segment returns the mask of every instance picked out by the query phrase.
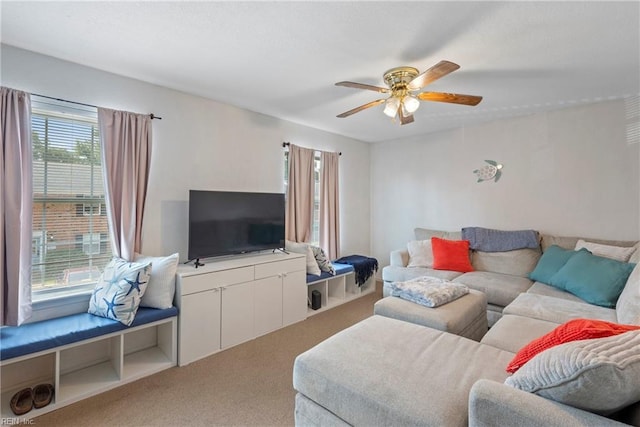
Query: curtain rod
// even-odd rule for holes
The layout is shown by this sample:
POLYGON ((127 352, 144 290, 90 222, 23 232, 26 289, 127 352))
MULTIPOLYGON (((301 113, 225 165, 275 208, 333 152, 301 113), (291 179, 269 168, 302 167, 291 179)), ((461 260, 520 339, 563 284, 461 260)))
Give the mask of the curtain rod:
MULTIPOLYGON (((282 145, 283 148, 289 146, 290 144, 290 142, 283 142, 282 145)), ((340 152, 337 153, 341 156, 343 154, 340 152)))
MULTIPOLYGON (((33 95, 53 100, 71 103, 84 106, 95 108, 102 108, 95 105, 78 102, 66 100, 65 99, 57 98, 39 94, 34 93, 33 95)), ((162 120, 162 117, 157 116, 150 112, 149 116, 152 120, 155 119, 162 120)))

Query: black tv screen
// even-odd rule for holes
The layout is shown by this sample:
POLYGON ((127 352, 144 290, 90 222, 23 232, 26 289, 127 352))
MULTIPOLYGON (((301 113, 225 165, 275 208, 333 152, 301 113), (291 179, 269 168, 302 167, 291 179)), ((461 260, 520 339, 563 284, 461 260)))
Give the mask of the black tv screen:
POLYGON ((283 193, 267 193, 189 190, 189 233, 188 256, 189 260, 225 255, 245 253, 284 247, 285 231, 285 199, 283 193))

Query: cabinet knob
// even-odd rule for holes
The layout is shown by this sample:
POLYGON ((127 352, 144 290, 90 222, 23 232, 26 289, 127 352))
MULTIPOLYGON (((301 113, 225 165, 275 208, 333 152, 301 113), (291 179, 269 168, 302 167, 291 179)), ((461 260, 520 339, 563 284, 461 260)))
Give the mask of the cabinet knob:
POLYGON ((283 277, 287 277, 287 273, 283 273, 282 275, 283 277))

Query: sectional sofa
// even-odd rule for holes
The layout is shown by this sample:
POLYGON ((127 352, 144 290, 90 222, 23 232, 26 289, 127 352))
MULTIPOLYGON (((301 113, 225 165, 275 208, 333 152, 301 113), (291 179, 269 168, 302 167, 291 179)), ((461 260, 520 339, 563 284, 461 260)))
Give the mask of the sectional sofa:
MULTIPOLYGON (((506 273, 521 271, 524 261, 516 269, 496 262, 491 272, 479 268, 491 264, 475 254, 472 258, 478 271, 463 283, 464 273, 451 278, 477 289, 476 279, 486 286, 490 306, 497 314, 493 326, 479 342, 449 333, 391 318, 375 315, 329 338, 296 358, 293 380, 297 392, 295 406, 296 425, 394 425, 475 426, 519 425, 572 426, 640 425, 640 329, 609 337, 568 342, 542 351, 511 376, 505 369, 523 347, 572 319, 585 318, 640 326, 640 266, 633 267, 615 307, 608 308, 590 304, 575 295, 520 275, 506 273), (519 291, 510 290, 508 300, 499 286, 512 286, 519 291)), ((573 250, 578 239, 542 235, 540 254, 553 246, 573 250)), ((407 279, 414 273, 392 264, 395 277, 383 272, 386 281, 393 277, 407 279)), ((512 257, 519 260, 528 256, 502 255, 485 257, 493 261, 512 257)), ((632 261, 638 260, 637 242, 623 242, 626 247, 636 246, 632 261)), ((537 262, 531 262, 529 273, 536 268, 537 262)), ((393 257, 401 259, 405 255, 396 253, 393 257)), ((421 273, 440 274, 426 270, 421 273)))
MULTIPOLYGON (((503 309, 524 292, 547 294, 552 291, 528 278, 529 273, 534 270, 544 250, 553 245, 572 250, 580 239, 595 243, 623 247, 639 247, 638 241, 624 241, 569 237, 546 234, 540 234, 540 247, 535 249, 528 248, 502 252, 471 251, 471 263, 475 271, 466 273, 446 270, 436 270, 431 267, 409 267, 410 260, 408 248, 393 250, 390 255, 390 264, 382 269, 383 287, 383 296, 388 296, 390 292, 390 282, 405 281, 422 276, 432 276, 463 284, 485 293, 488 299, 487 316, 490 327, 501 317, 503 309)), ((416 241, 423 241, 436 237, 445 239, 456 240, 461 239, 461 232, 415 228, 414 232, 416 241)), ((630 261, 637 263, 640 259, 640 250, 635 250, 630 261)))

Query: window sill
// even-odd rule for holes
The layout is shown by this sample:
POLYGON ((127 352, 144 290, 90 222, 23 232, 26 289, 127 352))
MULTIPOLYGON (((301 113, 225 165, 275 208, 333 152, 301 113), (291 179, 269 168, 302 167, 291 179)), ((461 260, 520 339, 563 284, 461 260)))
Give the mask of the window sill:
POLYGON ((71 290, 64 292, 58 292, 54 295, 48 294, 32 295, 32 317, 25 323, 31 323, 88 311, 89 300, 94 287, 88 288, 84 287, 81 289, 71 290))

